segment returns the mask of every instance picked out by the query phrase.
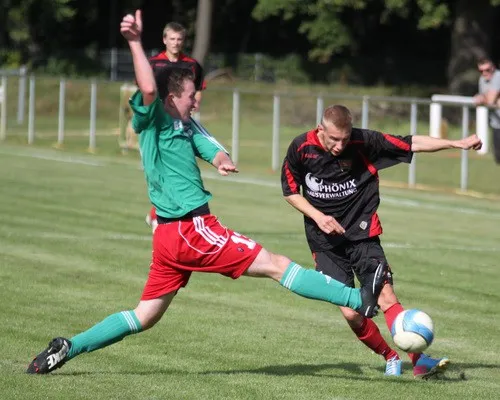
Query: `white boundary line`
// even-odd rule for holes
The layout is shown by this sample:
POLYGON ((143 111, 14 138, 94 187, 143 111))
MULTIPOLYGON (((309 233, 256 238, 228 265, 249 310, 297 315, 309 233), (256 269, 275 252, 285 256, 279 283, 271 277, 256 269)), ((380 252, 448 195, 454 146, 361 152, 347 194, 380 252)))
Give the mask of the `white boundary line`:
MULTIPOLYGON (((425 201, 383 195, 380 200, 384 203, 389 203, 394 206, 399 206, 407 208, 416 208, 456 213, 460 214, 485 216, 496 219, 500 219, 500 212, 478 209, 470 207, 466 208, 449 206, 434 204, 425 201)), ((0 148, 0 154, 11 155, 35 158, 51 161, 55 161, 86 165, 96 167, 104 167, 108 165, 107 163, 64 155, 52 152, 50 155, 48 151, 42 151, 11 149, 13 151, 7 151, 0 148)), ((212 172, 202 172, 203 179, 210 179, 220 181, 261 186, 265 187, 280 188, 281 186, 279 182, 274 182, 253 178, 248 178, 235 175, 224 177, 212 172)), ((135 168, 137 164, 122 164, 135 168)))
MULTIPOLYGON (((83 236, 63 233, 45 232, 40 232, 32 231, 28 233, 17 234, 20 236, 52 240, 84 241, 101 241, 106 240, 113 241, 117 240, 124 241, 152 241, 152 235, 121 234, 115 233, 101 235, 83 236)), ((407 250, 442 250, 468 252, 477 252, 481 253, 490 252, 500 252, 500 247, 487 247, 471 246, 449 245, 435 245, 431 244, 427 245, 395 242, 383 242, 384 248, 407 250)), ((6 236, 15 236, 16 233, 9 232, 6 236)))
MULTIPOLYGON (((451 207, 443 205, 432 204, 418 200, 410 199, 402 197, 397 197, 382 195, 381 200, 382 203, 389 203, 395 206, 399 206, 407 208, 420 208, 430 210, 434 210, 446 212, 453 212, 461 214, 486 216, 497 219, 500 219, 500 212, 471 208, 451 207)), ((250 178, 246 178, 234 176, 223 177, 209 171, 208 173, 202 173, 203 178, 217 180, 226 181, 236 183, 248 184, 261 186, 281 188, 281 184, 278 183, 250 178)))
POLYGON ((8 152, 0 149, 0 154, 9 155, 13 155, 22 157, 26 157, 39 159, 51 161, 85 165, 99 167, 107 165, 99 161, 91 160, 86 160, 82 158, 78 158, 71 156, 59 154, 49 155, 40 153, 19 151, 15 152, 8 152))

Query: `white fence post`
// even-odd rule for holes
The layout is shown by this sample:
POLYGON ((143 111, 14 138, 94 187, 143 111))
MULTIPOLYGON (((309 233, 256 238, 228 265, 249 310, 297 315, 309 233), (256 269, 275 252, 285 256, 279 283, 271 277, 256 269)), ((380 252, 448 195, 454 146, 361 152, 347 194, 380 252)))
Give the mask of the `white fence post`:
POLYGON ((117 79, 117 49, 118 48, 114 47, 110 49, 110 80, 112 81, 116 81, 117 79))
POLYGON ((489 111, 487 107, 483 106, 476 107, 476 132, 478 136, 482 141, 483 144, 481 149, 477 151, 480 154, 485 154, 488 152, 489 132, 489 128, 488 115, 489 111))
MULTIPOLYGON (((411 103, 410 126, 410 135, 417 135, 418 111, 417 104, 414 102, 411 103)), ((416 182, 416 153, 413 153, 412 161, 409 167, 409 175, 408 180, 409 186, 415 186, 416 182)))
MULTIPOLYGON (((461 182, 460 187, 461 191, 466 191, 468 184, 468 151, 462 149, 461 154, 461 182)), ((469 110, 468 106, 463 106, 462 111, 462 138, 468 137, 469 133, 469 110)))
POLYGON ((0 140, 6 140, 6 131, 7 117, 6 113, 7 109, 6 104, 7 106, 7 77, 3 75, 1 79, 0 94, 0 140))
POLYGON ((90 102, 90 120, 89 141, 89 145, 88 152, 94 152, 96 148, 96 112, 97 90, 97 84, 95 79, 92 79, 91 83, 90 102))
POLYGON ((240 106, 240 95, 239 90, 235 88, 233 92, 233 97, 232 120, 232 141, 231 156, 234 163, 238 163, 239 139, 239 128, 240 106))
POLYGON ((29 98, 28 121, 28 144, 33 144, 35 137, 35 78, 34 74, 31 74, 29 80, 29 98))
POLYGON ((432 103, 430 106, 430 126, 429 135, 432 137, 436 138, 440 138, 441 136, 441 127, 442 109, 442 105, 439 103, 432 103))
POLYGON ((63 147, 64 136, 65 114, 65 90, 66 86, 64 78, 61 78, 59 88, 59 98, 58 121, 58 134, 57 147, 63 147))
POLYGON ((273 104, 273 116, 272 151, 272 170, 274 171, 278 170, 280 161, 279 158, 280 149, 279 146, 279 139, 280 117, 280 95, 274 95, 273 104))
POLYGON ((26 90, 26 80, 27 66, 21 66, 19 70, 19 76, 18 95, 17 124, 22 124, 24 121, 25 94, 26 90))
POLYGON ((324 106, 324 101, 323 97, 319 97, 321 96, 317 97, 316 108, 316 123, 319 124, 321 123, 323 114, 324 106))
POLYGON ((362 105, 362 124, 361 124, 363 129, 368 129, 369 121, 369 96, 363 96, 362 105))

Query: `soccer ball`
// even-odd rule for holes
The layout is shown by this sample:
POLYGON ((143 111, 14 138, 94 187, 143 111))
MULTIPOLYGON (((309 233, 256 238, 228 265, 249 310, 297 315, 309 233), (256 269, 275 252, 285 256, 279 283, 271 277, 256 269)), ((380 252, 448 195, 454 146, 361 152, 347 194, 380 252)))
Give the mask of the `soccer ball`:
POLYGON ((406 310, 397 315, 392 326, 391 333, 394 342, 401 350, 412 353, 420 353, 430 346, 434 338, 434 329, 432 320, 429 315, 424 312, 417 309, 409 309, 411 310, 406 310))

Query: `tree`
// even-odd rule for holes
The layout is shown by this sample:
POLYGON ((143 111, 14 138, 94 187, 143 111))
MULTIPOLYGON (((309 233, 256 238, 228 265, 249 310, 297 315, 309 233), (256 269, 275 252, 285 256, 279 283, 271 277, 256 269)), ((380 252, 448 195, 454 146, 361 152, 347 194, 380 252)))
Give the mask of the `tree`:
POLYGON ((198 0, 196 23, 196 33, 193 51, 192 54, 195 59, 202 65, 209 50, 211 39, 212 17, 212 12, 213 4, 212 0, 198 0))
MULTIPOLYGON (((259 0, 252 15, 258 20, 280 15, 285 21, 299 15, 304 19, 299 30, 307 36, 312 46, 309 54, 309 58, 325 62, 342 51, 354 51, 359 45, 355 39, 356 29, 363 28, 362 24, 353 24, 352 13, 362 13, 370 7, 377 12, 378 24, 383 25, 394 23, 395 17, 415 24, 420 31, 429 30, 452 25, 450 32, 452 45, 449 51, 448 74, 450 91, 459 92, 463 90, 468 79, 466 71, 471 71, 475 66, 474 58, 478 55, 490 53, 490 38, 492 34, 492 17, 495 13, 494 7, 500 4, 500 0, 475 0, 474 2, 466 0, 447 0, 443 1, 431 0, 266 0, 259 0)), ((441 49, 442 53, 448 49, 441 49)))
POLYGON ((64 35, 58 35, 57 28, 62 29, 62 26, 74 16, 74 9, 71 5, 71 0, 26 0, 18 1, 12 0, 7 2, 3 7, 5 11, 2 15, 6 16, 4 28, 7 34, 7 43, 10 49, 7 60, 12 63, 25 63, 38 57, 42 54, 43 49, 57 44, 64 35))
MULTIPOLYGON (((406 19, 410 17, 414 0, 338 0, 334 1, 328 0, 259 0, 252 15, 258 20, 262 20, 271 16, 281 15, 285 21, 299 15, 305 17, 299 31, 307 35, 313 47, 310 52, 310 58, 326 61, 338 52, 356 45, 353 41, 353 33, 357 27, 349 24, 350 20, 346 20, 341 17, 349 10, 362 11, 378 2, 379 24, 386 24, 390 22, 390 18, 394 15, 406 19)), ((415 0, 420 12, 418 23, 420 29, 428 29, 439 26, 447 20, 449 13, 447 4, 438 4, 433 0, 415 0)))

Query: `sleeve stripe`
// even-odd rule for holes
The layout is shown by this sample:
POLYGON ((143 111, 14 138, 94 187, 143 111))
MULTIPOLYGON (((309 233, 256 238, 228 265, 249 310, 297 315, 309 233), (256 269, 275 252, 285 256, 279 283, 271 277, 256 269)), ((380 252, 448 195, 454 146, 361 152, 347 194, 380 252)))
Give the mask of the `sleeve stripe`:
POLYGON ((295 194, 299 193, 299 191, 298 186, 295 181, 293 175, 290 170, 289 166, 288 161, 286 161, 285 168, 285 172, 287 181, 289 188, 293 194, 295 194))
POLYGON ((198 131, 208 140, 216 146, 222 151, 229 155, 229 153, 212 135, 199 123, 191 117, 190 120, 191 124, 195 126, 198 131))
POLYGON ((366 167, 371 174, 378 177, 378 174, 377 169, 374 164, 371 163, 361 151, 358 151, 358 152, 362 159, 365 164, 366 167))
POLYGON ((405 151, 410 151, 411 148, 409 144, 395 137, 388 134, 383 134, 384 138, 396 147, 405 151))

